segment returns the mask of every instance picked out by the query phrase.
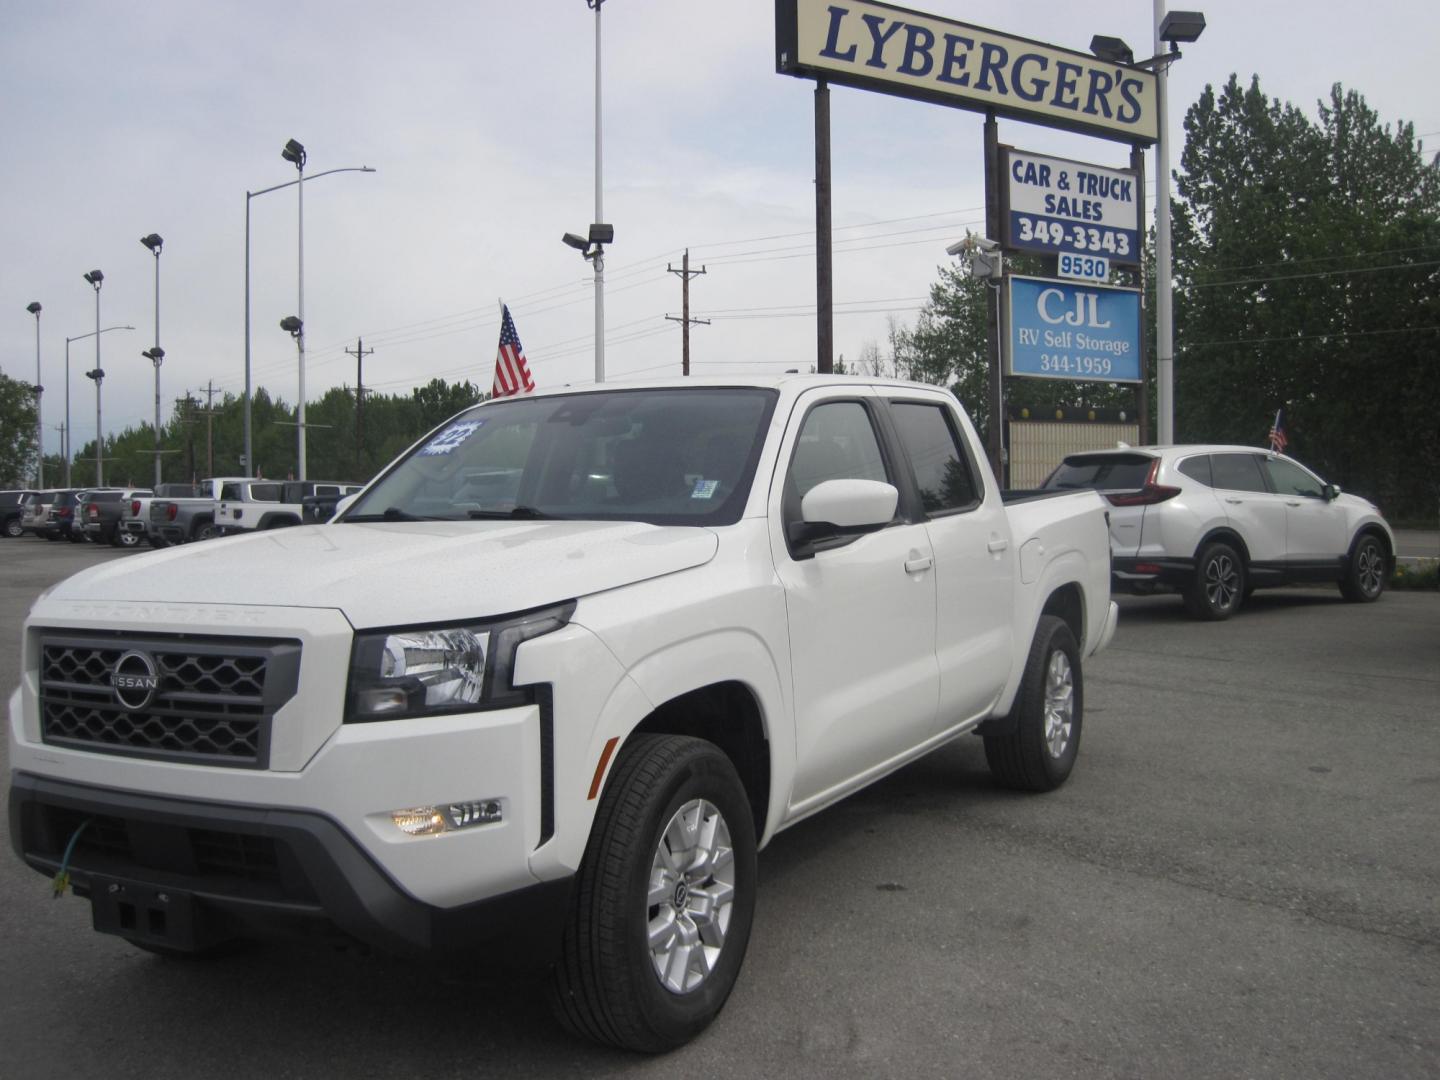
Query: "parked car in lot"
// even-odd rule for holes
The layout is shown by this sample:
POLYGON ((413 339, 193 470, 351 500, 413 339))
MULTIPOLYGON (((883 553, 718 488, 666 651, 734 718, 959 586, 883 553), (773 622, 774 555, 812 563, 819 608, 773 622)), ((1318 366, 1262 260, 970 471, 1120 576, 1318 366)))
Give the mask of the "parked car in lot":
POLYGON ((24 530, 23 519, 26 500, 31 496, 39 493, 34 489, 0 490, 0 536, 8 538, 17 538, 23 535, 24 530))
POLYGON ((157 485, 151 494, 133 496, 122 503, 119 525, 119 533, 113 542, 120 546, 133 546, 146 539, 154 547, 161 548, 169 545, 151 521, 151 504, 156 500, 206 497, 207 491, 202 485, 169 483, 157 485))
POLYGON ((132 534, 120 530, 121 517, 132 498, 150 496, 153 492, 148 488, 122 488, 91 491, 79 505, 79 527, 89 541, 117 546, 133 546, 139 539, 132 534))
MULTIPOLYGON (((933 386, 824 375, 773 379, 684 379, 543 392, 479 404, 429 434, 330 523, 239 536, 216 545, 82 571, 40 597, 25 624, 19 686, 10 701, 11 843, 28 865, 52 878, 64 867, 98 928, 160 953, 204 952, 264 932, 344 933, 402 953, 474 948, 478 965, 504 956, 550 969, 552 1005, 570 1031, 636 1050, 663 1051, 694 1037, 721 1009, 740 971, 759 894, 756 852, 777 834, 949 741, 976 733, 998 784, 1035 793, 1060 787, 1074 768, 1084 728, 1084 664, 1111 641, 1116 625, 1104 500, 1086 490, 1003 501, 972 425, 952 395, 933 386)), ((832 897, 818 895, 816 918, 829 917, 832 897)))
POLYGON ((148 536, 153 546, 162 547, 172 544, 208 539, 216 535, 215 514, 221 498, 277 500, 280 492, 280 482, 243 477, 215 477, 201 480, 193 494, 156 496, 150 501, 148 536))
POLYGON ((1198 619, 1227 619, 1256 588, 1300 582, 1335 581, 1346 600, 1371 603, 1381 595, 1394 565, 1395 539, 1378 508, 1367 500, 1342 492, 1290 457, 1250 447, 1218 445, 1181 445, 1160 447, 1129 447, 1068 455, 1042 486, 1048 489, 1090 488, 1099 491, 1110 503, 1112 568, 1115 590, 1136 593, 1171 591, 1181 593, 1188 611, 1198 619))
POLYGON ((360 491, 364 485, 346 482, 302 481, 285 481, 279 485, 278 498, 273 501, 260 501, 251 488, 251 498, 247 500, 223 497, 216 509, 215 520, 216 528, 224 534, 256 530, 264 530, 305 524, 304 501, 309 496, 331 497, 336 503, 343 497, 360 491), (251 506, 245 504, 252 501, 260 504, 251 506))
POLYGON ((27 496, 23 503, 21 523, 22 530, 52 540, 59 538, 49 534, 49 518, 50 510, 57 496, 68 490, 72 495, 76 489, 44 489, 27 496))
POLYGON ((50 540, 65 539, 77 543, 90 539, 83 530, 82 507, 84 500, 94 493, 111 489, 75 489, 58 492, 49 508, 43 528, 39 534, 50 540))

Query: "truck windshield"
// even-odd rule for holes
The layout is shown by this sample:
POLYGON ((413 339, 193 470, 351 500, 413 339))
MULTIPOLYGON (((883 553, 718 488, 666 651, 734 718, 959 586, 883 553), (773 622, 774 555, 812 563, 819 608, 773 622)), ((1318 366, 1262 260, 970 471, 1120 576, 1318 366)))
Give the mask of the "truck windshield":
POLYGON ((655 524, 717 525, 734 523, 743 512, 776 393, 760 388, 707 386, 691 388, 629 389, 492 401, 460 415, 433 431, 350 507, 342 519, 350 522, 416 519, 463 520, 546 518, 644 521, 655 524))

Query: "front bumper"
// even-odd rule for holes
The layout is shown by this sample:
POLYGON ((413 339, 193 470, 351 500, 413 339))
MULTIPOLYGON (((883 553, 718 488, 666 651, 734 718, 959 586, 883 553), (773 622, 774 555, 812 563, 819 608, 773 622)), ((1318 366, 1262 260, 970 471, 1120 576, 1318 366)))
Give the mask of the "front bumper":
POLYGON ((313 811, 262 808, 116 792, 16 772, 9 794, 11 845, 27 865, 48 876, 56 874, 73 839, 69 870, 76 894, 91 899, 96 928, 146 944, 186 951, 200 950, 232 938, 273 936, 350 937, 393 953, 412 955, 452 949, 481 949, 498 968, 521 969, 550 963, 559 945, 573 878, 563 877, 448 909, 424 903, 403 890, 334 820, 313 811))

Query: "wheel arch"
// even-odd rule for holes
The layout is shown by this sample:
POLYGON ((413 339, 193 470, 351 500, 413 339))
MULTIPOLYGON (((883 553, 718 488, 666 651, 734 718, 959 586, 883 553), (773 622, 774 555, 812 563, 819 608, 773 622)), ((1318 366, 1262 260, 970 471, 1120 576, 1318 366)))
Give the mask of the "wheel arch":
POLYGON ((1247 573, 1251 560, 1251 556, 1248 547, 1241 536, 1233 527, 1227 525, 1213 528, 1203 535, 1194 550, 1193 557, 1198 564, 1199 557, 1207 545, 1216 542, 1225 543, 1234 548, 1240 556, 1247 573))

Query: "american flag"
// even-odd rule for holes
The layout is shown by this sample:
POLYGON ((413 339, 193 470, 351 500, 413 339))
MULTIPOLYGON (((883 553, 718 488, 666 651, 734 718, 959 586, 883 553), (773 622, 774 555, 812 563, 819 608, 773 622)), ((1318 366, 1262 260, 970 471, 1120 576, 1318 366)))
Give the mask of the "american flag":
POLYGON ((527 364, 523 349, 507 306, 501 303, 502 322, 492 388, 492 397, 498 398, 533 392, 535 385, 527 364))
POLYGON ((1271 453, 1282 453, 1288 444, 1288 440, 1284 430, 1283 421, 1283 409, 1277 411, 1275 419, 1269 434, 1269 438, 1271 453))

